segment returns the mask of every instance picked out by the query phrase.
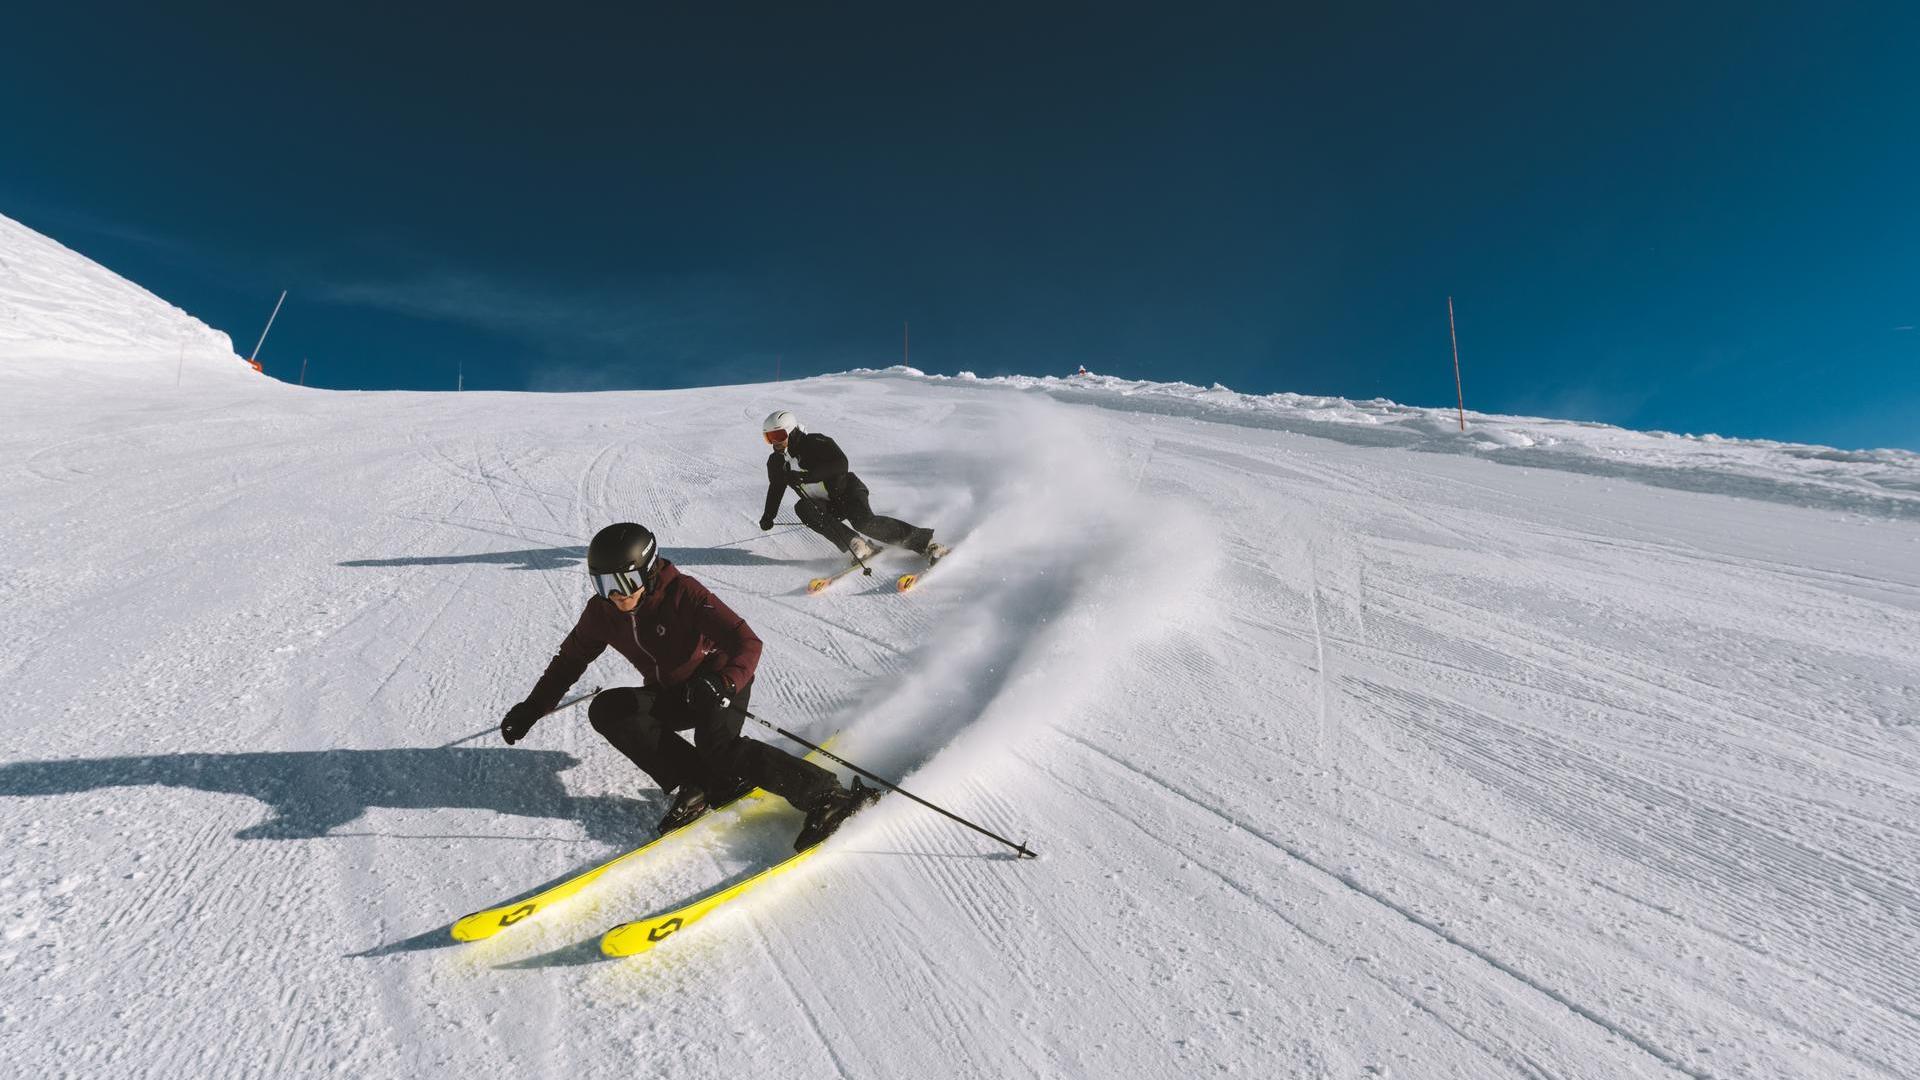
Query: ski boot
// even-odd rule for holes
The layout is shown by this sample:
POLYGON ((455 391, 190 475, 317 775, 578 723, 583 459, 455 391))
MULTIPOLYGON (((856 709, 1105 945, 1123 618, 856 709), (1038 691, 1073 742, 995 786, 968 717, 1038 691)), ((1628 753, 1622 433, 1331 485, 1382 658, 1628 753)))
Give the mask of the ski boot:
POLYGON ((709 799, 709 808, 717 810, 748 796, 758 785, 749 780, 739 779, 720 789, 721 793, 716 797, 709 799))
POLYGON ((795 851, 804 851, 826 840, 852 815, 877 801, 883 793, 882 789, 864 787, 856 776, 848 788, 836 787, 808 812, 804 825, 794 844, 795 851))
POLYGON ((869 562, 881 552, 881 548, 865 538, 856 535, 850 539, 848 554, 857 562, 864 564, 869 562))
POLYGON ((704 789, 694 783, 685 783, 674 791, 669 808, 658 824, 658 833, 662 835, 685 826, 707 813, 710 808, 704 789))
POLYGON ((929 566, 936 564, 942 559, 952 552, 948 546, 935 542, 929 542, 926 549, 926 556, 929 566))

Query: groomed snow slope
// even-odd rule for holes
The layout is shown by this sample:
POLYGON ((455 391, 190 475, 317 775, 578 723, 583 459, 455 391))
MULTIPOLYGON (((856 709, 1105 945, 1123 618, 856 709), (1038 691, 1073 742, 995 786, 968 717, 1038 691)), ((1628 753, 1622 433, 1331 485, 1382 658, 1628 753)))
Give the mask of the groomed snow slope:
MULTIPOLYGON (((1 1029, 9 1071, 25 1076, 907 1076, 1894 1077, 1919 1075, 1920 519, 1898 508, 1919 470, 1898 454, 1875 460, 1874 499, 1792 505, 1813 448, 1743 448, 1721 494, 1699 489, 1725 446, 1676 438, 1622 466, 1691 468, 1691 490, 1587 470, 1301 434, 1280 404, 1174 387, 930 379, 899 371, 693 391, 578 395, 327 393, 190 367, 180 388, 99 365, 84 393, 7 353, 0 404, 0 716, 1 1029), (635 961, 601 961, 594 941, 608 924, 666 907, 774 852, 795 822, 774 808, 736 830, 714 829, 487 943, 452 944, 448 924, 640 841, 664 800, 574 712, 549 718, 513 749, 490 734, 502 710, 525 693, 584 602, 584 539, 620 518, 653 524, 673 559, 733 603, 768 642, 754 707, 1004 832, 1044 853, 1025 863, 910 803, 883 802, 794 875, 635 961), (913 595, 855 578, 816 598, 802 588, 832 553, 802 528, 759 532, 763 414, 780 406, 841 441, 884 511, 935 525, 960 551, 913 595)), ((1474 419, 1477 430, 1523 425, 1578 458, 1647 437, 1545 420, 1474 419)), ((586 681, 636 683, 615 657, 586 681)))

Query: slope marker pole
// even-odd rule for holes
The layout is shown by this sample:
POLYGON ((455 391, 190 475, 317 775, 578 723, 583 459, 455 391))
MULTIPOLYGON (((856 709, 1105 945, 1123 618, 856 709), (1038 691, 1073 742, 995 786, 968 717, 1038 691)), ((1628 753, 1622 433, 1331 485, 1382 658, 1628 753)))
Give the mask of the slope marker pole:
POLYGON ((249 364, 258 372, 262 370, 261 366, 257 360, 258 354, 285 299, 287 291, 283 289, 263 332, 248 360, 249 364))
POLYGON ((1450 336, 1452 340, 1454 368, 1456 379, 1457 404, 1459 412, 1459 430, 1464 434, 1464 403, 1463 392, 1461 388, 1461 379, 1454 311, 1453 298, 1449 295, 1448 302, 1450 336))

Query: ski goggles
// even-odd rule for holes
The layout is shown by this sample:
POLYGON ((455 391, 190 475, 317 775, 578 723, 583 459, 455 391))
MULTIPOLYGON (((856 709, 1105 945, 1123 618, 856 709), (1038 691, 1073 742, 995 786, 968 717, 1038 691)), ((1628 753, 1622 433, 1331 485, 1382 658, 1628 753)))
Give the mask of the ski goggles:
POLYGON ((783 444, 788 441, 788 432, 784 429, 777 428, 763 433, 766 442, 771 445, 777 446, 783 444))
POLYGON ((590 575, 597 595, 603 598, 619 595, 636 595, 644 589, 644 582, 638 573, 632 570, 609 573, 594 573, 590 575))

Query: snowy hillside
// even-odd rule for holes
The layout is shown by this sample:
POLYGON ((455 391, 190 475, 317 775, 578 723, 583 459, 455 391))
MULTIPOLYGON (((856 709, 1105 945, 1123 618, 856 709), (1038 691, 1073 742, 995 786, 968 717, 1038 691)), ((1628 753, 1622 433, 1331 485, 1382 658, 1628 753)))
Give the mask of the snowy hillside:
POLYGON ((184 382, 188 372, 201 380, 237 381, 256 374, 234 353, 230 338, 94 262, 0 214, 0 374, 7 378, 7 391, 38 396, 44 384, 62 382, 98 386, 101 376, 110 377, 109 388, 121 389, 184 382))
MULTIPOLYGON (((8 1065, 21 1076, 759 1076, 1898 1077, 1920 1075, 1920 648, 1920 465, 1907 456, 1655 436, 1549 420, 1471 417, 1466 437, 1425 411, 1093 380, 971 380, 877 371, 773 385, 585 395, 328 393, 217 373, 153 386, 137 366, 91 368, 140 392, 86 393, 45 370, 88 342, 134 331, 151 296, 97 280, 75 301, 47 283, 8 279, 55 338, 0 342, 0 716, 0 1024, 8 1065), (485 943, 455 944, 449 924, 641 842, 665 800, 574 711, 548 718, 511 748, 492 729, 527 691, 584 603, 586 537, 622 518, 652 524, 673 560, 733 604, 766 641, 754 709, 1039 850, 1031 862, 899 799, 859 817, 798 871, 632 961, 602 960, 598 933, 765 864, 798 825, 778 806, 702 832, 485 943), (835 554, 802 527, 756 527, 764 485, 759 418, 778 406, 840 440, 882 511, 934 525, 959 551, 911 595, 856 577, 817 597, 803 587, 835 554)), ((610 653, 586 682, 638 682, 610 653)))

